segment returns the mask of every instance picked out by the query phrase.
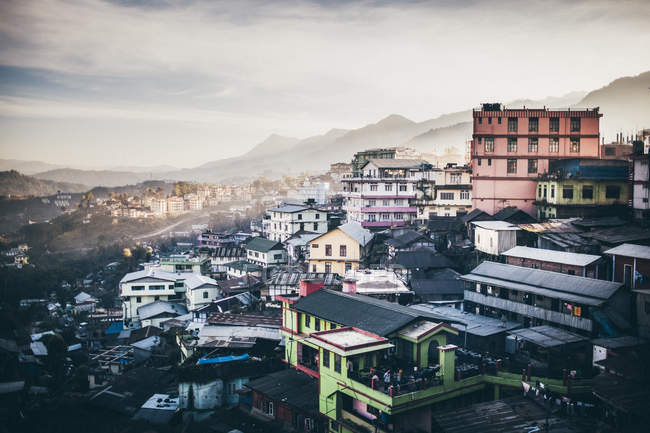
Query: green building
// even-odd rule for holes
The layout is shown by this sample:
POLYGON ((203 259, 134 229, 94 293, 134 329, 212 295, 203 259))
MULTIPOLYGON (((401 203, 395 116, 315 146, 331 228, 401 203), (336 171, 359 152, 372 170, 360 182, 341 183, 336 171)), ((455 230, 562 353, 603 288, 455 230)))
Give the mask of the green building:
POLYGON ((211 261, 209 257, 204 258, 196 257, 190 257, 189 255, 181 254, 174 255, 170 255, 165 257, 161 257, 160 264, 161 269, 168 272, 174 272, 179 273, 190 272, 205 275, 209 274, 211 269, 211 261))
POLYGON ((592 217, 624 214, 628 212, 628 203, 631 198, 629 182, 629 162, 620 160, 571 160, 549 161, 549 172, 543 174, 538 178, 536 197, 537 215, 538 219, 585 217, 592 217))
MULTIPOLYGON (((283 310, 283 326, 281 330, 285 343, 285 362, 292 367, 318 379, 318 401, 319 411, 329 432, 367 432, 432 431, 432 411, 450 402, 454 406, 458 400, 475 401, 500 398, 502 387, 508 387, 518 393, 522 386, 522 375, 499 371, 499 367, 490 372, 485 371, 456 369, 456 346, 447 341, 460 332, 451 325, 441 322, 426 312, 365 296, 316 288, 312 293, 301 287, 301 295, 279 297, 283 310)), ((567 387, 559 380, 528 377, 527 382, 532 383, 541 379, 553 390, 568 393, 567 387)))

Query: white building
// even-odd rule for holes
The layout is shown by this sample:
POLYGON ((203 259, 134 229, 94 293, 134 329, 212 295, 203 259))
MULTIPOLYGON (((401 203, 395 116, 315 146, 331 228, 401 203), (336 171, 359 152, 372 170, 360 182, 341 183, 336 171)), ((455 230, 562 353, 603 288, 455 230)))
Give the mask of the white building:
POLYGON ((474 225, 474 239, 475 249, 487 254, 497 256, 504 252, 514 248, 517 244, 517 232, 521 230, 518 226, 512 224, 504 221, 479 221, 471 223, 474 225))
POLYGON ((185 200, 181 197, 174 196, 167 199, 167 213, 171 215, 176 215, 184 212, 185 208, 185 200))
POLYGON ((384 158, 386 159, 369 159, 361 169, 362 176, 344 178, 344 195, 346 199, 345 208, 347 212, 348 222, 358 222, 364 227, 373 227, 382 228, 394 226, 400 226, 415 219, 417 214, 417 208, 411 205, 410 201, 416 198, 416 186, 418 181, 428 176, 431 165, 422 160, 384 158))
POLYGON ((293 236, 296 232, 303 231, 315 233, 323 233, 327 232, 327 212, 319 210, 313 207, 302 205, 286 204, 274 208, 268 209, 263 220, 263 232, 264 236, 273 241, 283 242, 293 236))
POLYGON ((158 216, 162 216, 166 215, 168 209, 167 204, 167 199, 161 198, 152 198, 150 201, 150 207, 154 215, 158 216))
POLYGON ((222 294, 217 282, 214 279, 198 274, 193 273, 184 275, 184 282, 186 290, 186 303, 188 311, 193 311, 220 298, 222 294))
POLYGON ((314 200, 315 203, 321 205, 326 204, 328 195, 330 192, 330 184, 326 182, 321 182, 313 183, 307 180, 301 186, 297 187, 296 195, 295 196, 297 200, 301 202, 305 202, 309 200, 314 200))
POLYGON ((433 168, 428 176, 429 180, 420 184, 416 193, 417 197, 413 202, 417 209, 417 220, 424 222, 431 216, 460 216, 469 213, 472 207, 471 196, 472 183, 471 170, 468 166, 458 166, 454 164, 449 164, 444 168, 433 168))
POLYGON ((256 237, 248 241, 245 246, 246 252, 246 260, 250 263, 256 264, 264 268, 277 265, 287 264, 287 255, 286 251, 281 243, 260 237, 256 237))

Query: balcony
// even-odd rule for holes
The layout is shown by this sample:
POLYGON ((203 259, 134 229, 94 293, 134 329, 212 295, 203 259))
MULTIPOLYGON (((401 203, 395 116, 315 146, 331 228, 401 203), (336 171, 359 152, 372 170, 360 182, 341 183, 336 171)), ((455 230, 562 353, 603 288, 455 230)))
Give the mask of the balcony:
POLYGON ((417 209, 414 207, 394 207, 386 206, 384 207, 362 207, 360 212, 373 213, 392 213, 396 212, 403 213, 416 213, 417 209))
POLYGON ((337 421, 342 424, 351 431, 361 433, 389 433, 388 430, 383 429, 378 426, 376 426, 369 420, 352 412, 342 409, 341 414, 337 421))
POLYGON ((464 295, 464 300, 498 309, 516 313, 524 316, 531 317, 589 332, 591 332, 593 327, 592 320, 546 309, 523 303, 512 301, 491 296, 484 295, 475 291, 465 290, 464 295))
POLYGON ((362 221, 361 223, 362 227, 382 227, 401 226, 405 225, 405 221, 404 220, 394 221, 388 220, 384 220, 382 221, 362 221))

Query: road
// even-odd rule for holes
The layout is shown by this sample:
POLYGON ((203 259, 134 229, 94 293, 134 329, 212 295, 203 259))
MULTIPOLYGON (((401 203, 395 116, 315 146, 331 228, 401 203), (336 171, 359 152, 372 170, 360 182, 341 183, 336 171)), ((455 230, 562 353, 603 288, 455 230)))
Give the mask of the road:
POLYGON ((138 240, 156 237, 165 234, 169 233, 172 229, 179 226, 179 225, 192 223, 192 222, 208 218, 205 214, 200 216, 195 216, 178 221, 165 227, 154 232, 149 233, 131 237, 135 240, 138 240))

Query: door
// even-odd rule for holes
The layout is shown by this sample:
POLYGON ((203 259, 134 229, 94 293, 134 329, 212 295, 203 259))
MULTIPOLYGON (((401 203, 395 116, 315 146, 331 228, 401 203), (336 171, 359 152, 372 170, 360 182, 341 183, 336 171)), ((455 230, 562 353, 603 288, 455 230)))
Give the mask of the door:
POLYGON ((631 288, 632 286, 632 267, 633 266, 625 264, 627 265, 624 265, 624 283, 626 288, 631 288))

